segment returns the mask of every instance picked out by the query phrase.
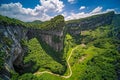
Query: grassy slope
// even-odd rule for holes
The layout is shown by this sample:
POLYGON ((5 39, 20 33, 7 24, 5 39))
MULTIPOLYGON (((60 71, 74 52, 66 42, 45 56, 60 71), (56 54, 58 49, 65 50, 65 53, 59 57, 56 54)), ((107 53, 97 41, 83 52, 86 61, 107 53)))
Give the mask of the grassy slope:
POLYGON ((115 39, 115 37, 111 35, 111 37, 108 36, 110 35, 112 28, 111 30, 112 26, 105 26, 100 28, 99 28, 94 31, 86 31, 81 35, 84 35, 83 42, 87 43, 86 44, 86 47, 79 47, 75 52, 71 58, 71 64, 73 72, 73 74, 70 79, 67 80, 117 80, 116 69, 115 63, 117 64, 120 62, 115 62, 120 59, 120 55, 117 51, 116 48, 116 44, 113 44, 113 43, 115 39), (85 60, 83 62, 79 62, 81 57, 81 55, 86 56, 85 60), (89 41, 86 39, 84 39, 88 37, 89 35, 89 38, 92 38, 92 40, 89 39, 89 41), (76 77, 77 76, 79 77, 76 77))
POLYGON ((27 43, 29 50, 29 51, 24 59, 24 62, 27 63, 31 61, 35 63, 33 67, 30 69, 34 69, 33 70, 38 68, 38 71, 51 70, 51 71, 56 73, 60 73, 61 70, 65 70, 64 69, 63 65, 62 65, 54 60, 51 56, 49 56, 46 52, 41 46, 41 45, 37 39, 36 38, 32 38, 34 39, 29 40, 28 45, 27 43))
POLYGON ((25 26, 27 25, 23 22, 19 20, 12 18, 11 18, 4 16, 0 15, 0 24, 5 25, 5 26, 10 25, 17 26, 17 25, 21 26, 25 26))
POLYGON ((8 18, 10 17, 0 15, 0 25, 9 26, 20 26, 28 28, 37 29, 47 30, 52 29, 61 29, 59 28, 64 27, 64 17, 61 15, 56 16, 50 20, 48 21, 43 22, 37 21, 29 22, 25 22, 12 18, 8 18))

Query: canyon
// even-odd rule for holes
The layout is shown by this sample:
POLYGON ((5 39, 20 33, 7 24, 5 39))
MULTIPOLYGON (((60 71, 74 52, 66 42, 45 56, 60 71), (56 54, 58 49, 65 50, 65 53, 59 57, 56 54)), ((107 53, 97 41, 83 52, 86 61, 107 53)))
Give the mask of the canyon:
MULTIPOLYGON (((68 21, 66 22, 65 22, 63 17, 62 19, 57 26, 57 28, 51 28, 46 30, 38 29, 36 27, 36 29, 23 26, 24 25, 11 25, 13 24, 8 25, 4 24, 1 20, 0 23, 0 50, 4 52, 6 56, 4 57, 5 63, 4 61, 4 65, 1 71, 0 72, 0 77, 4 78, 5 79, 10 79, 10 74, 11 70, 15 71, 16 70, 15 67, 20 68, 25 66, 23 62, 24 55, 28 52, 28 48, 23 44, 25 42, 23 41, 28 41, 33 38, 37 38, 39 40, 37 41, 42 41, 42 43, 44 43, 50 47, 47 48, 51 48, 53 51, 57 52, 53 54, 55 54, 60 55, 62 57, 64 53, 64 42, 66 33, 68 33, 72 35, 74 38, 76 35, 80 35, 82 31, 91 30, 93 30, 100 26, 103 26, 112 24, 116 18, 114 17, 119 15, 120 14, 116 14, 112 11, 113 12, 110 12, 93 16, 81 19, 68 21), (60 53, 58 54, 57 53, 58 51, 60 53)), ((117 27, 115 32, 114 32, 116 36, 120 39, 120 33, 117 28, 119 27, 117 27)), ((120 52, 120 45, 117 46, 119 46, 118 49, 120 52)), ((120 24, 116 25, 119 26, 119 25, 120 24)), ((117 21, 116 23, 118 23, 117 21)))

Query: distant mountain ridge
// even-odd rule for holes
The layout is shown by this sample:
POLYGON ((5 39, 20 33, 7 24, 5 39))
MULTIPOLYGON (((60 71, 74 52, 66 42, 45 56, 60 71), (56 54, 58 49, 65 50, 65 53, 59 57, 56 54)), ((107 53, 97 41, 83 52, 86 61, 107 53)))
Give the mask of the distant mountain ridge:
POLYGON ((26 22, 28 23, 32 23, 39 24, 43 22, 44 21, 37 20, 35 20, 31 22, 26 22))

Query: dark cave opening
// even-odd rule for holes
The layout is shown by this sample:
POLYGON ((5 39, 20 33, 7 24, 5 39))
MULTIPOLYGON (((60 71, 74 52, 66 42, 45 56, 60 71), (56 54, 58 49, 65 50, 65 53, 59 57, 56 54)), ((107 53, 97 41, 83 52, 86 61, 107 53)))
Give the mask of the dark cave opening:
POLYGON ((13 64, 14 70, 20 75, 21 75, 25 72, 24 71, 23 65, 17 65, 13 64))
POLYGON ((15 59, 13 63, 13 67, 15 71, 16 72, 21 75, 22 73, 23 75, 24 70, 23 57, 22 55, 24 54, 22 53, 18 55, 16 59, 15 59))

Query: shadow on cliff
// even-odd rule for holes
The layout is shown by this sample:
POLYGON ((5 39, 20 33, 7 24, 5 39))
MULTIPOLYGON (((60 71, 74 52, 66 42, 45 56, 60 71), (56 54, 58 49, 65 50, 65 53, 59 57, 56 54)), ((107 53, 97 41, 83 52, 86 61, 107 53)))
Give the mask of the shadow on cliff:
MULTIPOLYGON (((29 38, 29 40, 33 38, 36 38, 39 42, 39 43, 44 51, 48 54, 47 55, 51 56, 51 58, 54 58, 52 59, 59 63, 63 65, 64 67, 64 71, 60 72, 62 73, 56 73, 58 74, 62 74, 60 75, 64 74, 67 68, 66 62, 63 58, 63 51, 57 52, 54 50, 53 49, 52 47, 51 47, 43 41, 42 40, 40 36, 36 37, 33 37, 29 38)), ((29 61, 31 62, 24 64, 21 68, 20 66, 18 67, 14 65, 14 66, 16 69, 16 70, 20 75, 25 73, 28 72, 26 73, 30 72, 34 73, 34 72, 38 71, 38 70, 40 66, 37 66, 35 62, 29 61), (24 68, 23 69, 23 67, 24 67, 24 68)), ((48 60, 48 62, 49 62, 49 61, 48 60)), ((53 65, 54 65, 54 64, 53 63, 53 65)), ((55 72, 54 71, 54 73, 55 73, 55 72)))
POLYGON ((65 60, 61 59, 63 58, 63 50, 59 52, 56 52, 55 49, 54 51, 52 47, 51 47, 47 44, 45 43, 47 42, 42 41, 41 36, 39 36, 34 33, 30 30, 29 30, 27 34, 29 40, 33 38, 37 38, 37 39, 41 45, 43 50, 56 61, 62 64, 65 64, 65 60))
POLYGON ((43 41, 42 41, 41 37, 36 37, 39 42, 41 45, 43 50, 56 61, 62 64, 66 63, 64 62, 63 61, 63 57, 62 59, 63 55, 63 50, 59 52, 57 52, 54 50, 53 49, 52 47, 51 47, 43 41))

